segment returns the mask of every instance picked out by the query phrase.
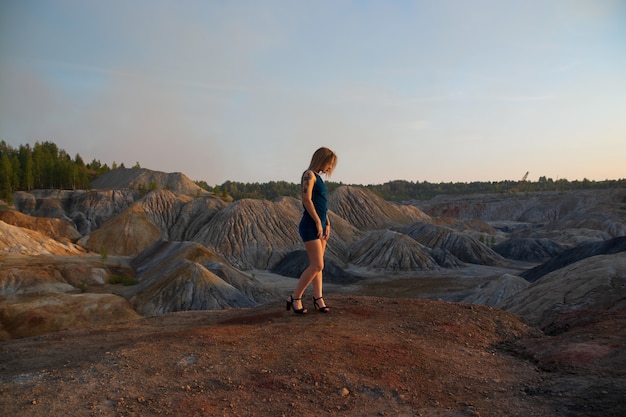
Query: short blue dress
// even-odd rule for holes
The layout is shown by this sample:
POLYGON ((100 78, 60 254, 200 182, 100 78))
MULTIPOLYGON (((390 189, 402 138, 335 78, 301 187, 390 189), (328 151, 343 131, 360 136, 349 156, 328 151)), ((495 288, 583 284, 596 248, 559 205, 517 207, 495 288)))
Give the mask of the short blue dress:
MULTIPOLYGON (((315 172, 316 180, 312 192, 312 201, 316 212, 321 221, 323 233, 325 232, 327 223, 327 210, 326 187, 321 177, 315 172)), ((304 207, 304 211, 299 226, 299 233, 303 241, 304 242, 319 239, 316 227, 315 222, 304 207)))

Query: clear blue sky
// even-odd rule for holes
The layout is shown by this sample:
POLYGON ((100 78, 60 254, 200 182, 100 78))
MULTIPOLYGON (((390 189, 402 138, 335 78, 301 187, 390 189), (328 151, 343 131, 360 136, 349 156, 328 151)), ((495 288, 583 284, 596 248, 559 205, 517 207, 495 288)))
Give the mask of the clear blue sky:
POLYGON ((226 181, 259 182, 278 180, 298 182, 314 150, 324 144, 339 153, 339 163, 332 180, 352 184, 378 184, 395 179, 436 182, 518 180, 528 171, 533 182, 540 177, 597 180, 626 178, 626 0, 418 0, 414 1, 286 0, 219 1, 199 0, 99 0, 0 0, 0 139, 14 146, 48 140, 89 162, 94 159, 168 172, 182 172, 194 180, 204 180, 213 185, 226 181))

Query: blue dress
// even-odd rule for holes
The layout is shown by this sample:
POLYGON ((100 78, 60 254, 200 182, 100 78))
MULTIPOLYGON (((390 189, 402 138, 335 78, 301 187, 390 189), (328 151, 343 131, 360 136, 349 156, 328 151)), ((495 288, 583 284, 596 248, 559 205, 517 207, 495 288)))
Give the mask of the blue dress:
MULTIPOLYGON (((316 212, 321 221, 323 233, 325 232, 327 221, 327 210, 326 187, 321 177, 315 172, 316 180, 312 192, 312 201, 316 212)), ((299 232, 303 242, 319 239, 316 227, 315 222, 305 208, 304 209, 303 215, 299 225, 299 232)))

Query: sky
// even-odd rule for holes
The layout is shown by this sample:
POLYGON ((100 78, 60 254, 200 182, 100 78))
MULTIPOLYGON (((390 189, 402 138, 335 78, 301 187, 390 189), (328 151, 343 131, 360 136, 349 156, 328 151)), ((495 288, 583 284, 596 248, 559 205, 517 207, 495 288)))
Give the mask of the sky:
POLYGON ((528 171, 528 179, 598 180, 626 178, 626 0, 253 0, 249 1, 173 0, 0 0, 0 138, 13 147, 51 140, 73 157, 79 153, 83 160, 140 166, 159 171, 181 173, 214 186, 226 181, 253 182, 284 181, 298 183, 316 148, 327 146, 339 155, 332 181, 348 184, 380 184, 395 180, 431 183, 518 180, 528 171))

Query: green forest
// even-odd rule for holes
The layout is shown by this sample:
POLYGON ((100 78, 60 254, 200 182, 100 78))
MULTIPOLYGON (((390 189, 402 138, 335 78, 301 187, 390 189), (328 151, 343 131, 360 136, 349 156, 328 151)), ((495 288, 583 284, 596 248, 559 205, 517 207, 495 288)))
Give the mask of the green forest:
MULTIPOLYGON (((0 141, 0 199, 4 199, 8 204, 13 204, 13 192, 37 189, 89 189, 91 181, 103 174, 112 170, 125 168, 123 163, 118 166, 114 161, 110 166, 95 159, 86 164, 78 153, 73 157, 55 144, 49 141, 37 142, 32 146, 26 144, 14 149, 4 141, 0 141)), ((494 182, 460 182, 440 183, 414 182, 402 180, 393 181, 378 185, 369 185, 363 186, 388 201, 428 200, 440 194, 512 193, 550 191, 567 191, 589 189, 601 189, 626 188, 626 179, 595 181, 585 179, 572 181, 540 177, 537 182, 505 180, 494 182)), ((273 181, 265 183, 246 183, 227 181, 220 185, 210 186, 205 180, 195 182, 201 187, 223 198, 237 200, 245 198, 264 199, 270 200, 282 196, 300 197, 300 184, 281 181, 273 181)), ((326 185, 329 192, 344 184, 328 181, 326 185)), ((140 168, 138 161, 132 168, 140 168)))
POLYGON ((13 148, 4 141, 0 141, 0 198, 12 204, 14 191, 28 191, 34 189, 88 189, 92 180, 113 169, 124 168, 123 164, 118 167, 115 163, 110 167, 95 159, 89 163, 85 163, 78 153, 73 158, 65 151, 52 142, 36 142, 32 147, 28 144, 13 148))
MULTIPOLYGON (((441 194, 453 195, 474 194, 483 194, 555 191, 568 191, 588 189, 607 189, 626 188, 626 179, 597 181, 586 180, 578 181, 569 181, 564 179, 554 180, 542 176, 537 182, 504 180, 496 182, 472 182, 466 183, 460 182, 440 183, 414 182, 402 180, 393 181, 378 185, 369 185, 363 186, 388 201, 394 201, 427 200, 441 194)), ((218 195, 229 196, 235 201, 243 198, 266 199, 271 199, 281 196, 289 196, 300 198, 300 185, 286 182, 244 183, 228 181, 221 185, 209 187, 205 182, 195 182, 202 187, 218 195)), ((328 181, 326 185, 329 192, 345 184, 328 181)))

